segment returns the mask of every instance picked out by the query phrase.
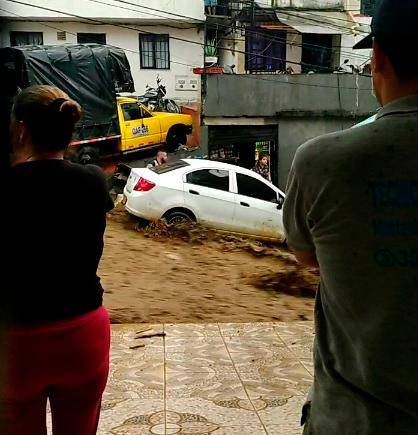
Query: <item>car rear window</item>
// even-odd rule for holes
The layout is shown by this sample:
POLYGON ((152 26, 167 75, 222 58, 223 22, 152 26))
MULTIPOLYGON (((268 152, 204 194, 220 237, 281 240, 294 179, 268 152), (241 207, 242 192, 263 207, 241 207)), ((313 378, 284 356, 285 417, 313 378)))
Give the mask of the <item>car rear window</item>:
POLYGON ((183 160, 180 160, 172 162, 166 163, 162 165, 150 168, 152 171, 158 174, 162 174, 173 171, 177 169, 183 168, 191 165, 183 160))

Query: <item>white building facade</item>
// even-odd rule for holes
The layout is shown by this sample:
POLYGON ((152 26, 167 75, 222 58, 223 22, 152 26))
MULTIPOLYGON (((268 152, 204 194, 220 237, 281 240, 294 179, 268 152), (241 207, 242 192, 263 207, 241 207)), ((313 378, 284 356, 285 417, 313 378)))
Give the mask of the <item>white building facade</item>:
POLYGON ((130 64, 137 94, 144 93, 147 84, 154 87, 158 75, 167 89, 167 96, 183 103, 200 102, 201 86, 200 76, 193 74, 193 68, 204 66, 204 43, 205 39, 204 26, 205 21, 204 0, 69 0, 65 2, 58 0, 26 0, 31 6, 21 5, 5 0, 0 11, 0 16, 3 21, 0 33, 0 47, 17 45, 38 44, 49 45, 87 43, 91 42, 108 44, 124 49, 130 64))

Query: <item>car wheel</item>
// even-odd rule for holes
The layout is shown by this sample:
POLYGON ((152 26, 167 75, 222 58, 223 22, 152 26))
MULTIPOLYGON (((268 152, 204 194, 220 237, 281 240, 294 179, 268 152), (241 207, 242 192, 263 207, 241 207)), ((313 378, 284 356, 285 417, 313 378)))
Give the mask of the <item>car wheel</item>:
POLYGON ((174 225, 180 223, 191 222, 193 221, 191 217, 185 212, 181 211, 172 211, 174 212, 169 212, 165 217, 166 221, 168 225, 174 225))
POLYGON ((138 231, 148 226, 150 222, 148 220, 141 218, 137 218, 135 225, 135 230, 138 231))

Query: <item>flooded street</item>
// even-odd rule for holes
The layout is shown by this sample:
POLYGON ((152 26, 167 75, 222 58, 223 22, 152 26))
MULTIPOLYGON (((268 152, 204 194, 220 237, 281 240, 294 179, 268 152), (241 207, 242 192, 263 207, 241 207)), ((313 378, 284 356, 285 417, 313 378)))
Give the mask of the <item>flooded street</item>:
POLYGON ((297 265, 293 256, 279 244, 263 243, 249 239, 209 231, 198 226, 169 228, 161 222, 144 229, 136 229, 136 221, 119 206, 109 215, 105 244, 105 249, 99 272, 105 289, 105 304, 110 312, 113 323, 259 322, 264 321, 279 321, 312 320, 313 314, 314 294, 318 280, 318 275, 297 265))

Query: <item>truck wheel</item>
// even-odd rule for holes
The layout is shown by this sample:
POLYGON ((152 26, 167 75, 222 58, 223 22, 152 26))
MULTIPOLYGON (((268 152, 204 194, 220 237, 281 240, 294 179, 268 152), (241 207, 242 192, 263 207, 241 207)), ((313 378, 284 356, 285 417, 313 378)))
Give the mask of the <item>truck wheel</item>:
POLYGON ((83 147, 79 152, 76 159, 77 163, 79 163, 83 165, 92 164, 97 165, 99 162, 100 157, 99 153, 99 149, 94 147, 83 147))
POLYGON ((173 152, 181 145, 186 145, 187 143, 187 135, 184 130, 183 130, 179 128, 175 128, 175 129, 169 131, 168 135, 167 136, 167 145, 168 151, 173 152))

